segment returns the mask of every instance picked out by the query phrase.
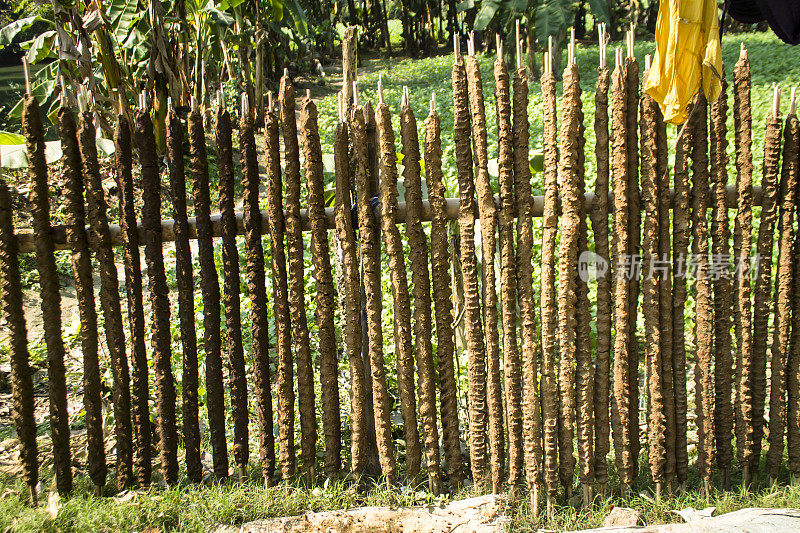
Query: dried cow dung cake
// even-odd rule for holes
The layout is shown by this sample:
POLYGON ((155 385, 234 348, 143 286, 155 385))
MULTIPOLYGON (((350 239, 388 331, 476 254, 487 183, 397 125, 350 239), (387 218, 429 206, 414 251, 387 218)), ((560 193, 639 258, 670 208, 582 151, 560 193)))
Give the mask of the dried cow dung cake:
POLYGON ((541 391, 541 410, 544 454, 543 461, 544 481, 548 510, 553 508, 558 488, 558 395, 556 338, 558 323, 556 293, 556 240, 558 228, 558 163, 556 89, 555 79, 552 73, 546 73, 541 77, 544 114, 543 125, 544 160, 544 189, 543 222, 541 252, 541 288, 540 305, 542 350, 541 391))
POLYGON ((733 458, 732 438, 733 434, 733 404, 732 400, 734 364, 730 332, 733 303, 729 240, 730 232, 726 201, 728 176, 727 171, 728 160, 727 151, 727 86, 723 71, 722 91, 719 97, 711 105, 710 155, 713 205, 712 238, 713 269, 720 272, 713 272, 714 304, 714 421, 716 464, 721 473, 723 489, 729 488, 730 480, 730 469, 733 458))
MULTIPOLYGON (((597 296, 596 347, 594 385, 594 419, 595 423, 594 474, 600 495, 606 495, 608 479, 608 462, 607 457, 610 450, 610 423, 609 408, 610 386, 610 369, 612 341, 611 329, 612 325, 612 298, 611 293, 612 273, 609 271, 597 277, 597 296)), ((595 253, 610 266, 609 233, 608 221, 609 213, 609 132, 608 97, 610 78, 610 69, 603 67, 598 69, 598 76, 595 97, 595 155, 597 167, 595 182, 595 200, 590 214, 595 246, 595 253)))
POLYGON ((736 384, 735 436, 737 450, 741 450, 739 459, 743 470, 743 485, 748 486, 752 480, 757 479, 758 464, 760 460, 760 443, 753 442, 753 391, 751 386, 753 367, 753 340, 751 298, 751 275, 740 270, 744 266, 749 266, 751 261, 752 219, 753 194, 752 189, 752 122, 750 104, 751 81, 750 76, 750 64, 747 53, 743 51, 734 68, 734 111, 736 166, 737 207, 734 231, 734 253, 736 297, 736 343, 737 347, 735 376, 736 384))
POLYGON ((414 302, 414 352, 416 356, 419 379, 419 409, 422 425, 426 467, 431 493, 438 494, 440 489, 439 438, 436 408, 436 388, 431 333, 431 290, 428 266, 428 253, 427 238, 422 225, 422 199, 420 155, 416 118, 407 101, 401 107, 401 130, 406 208, 406 232, 408 243, 414 302))
MULTIPOLYGON (((95 495, 101 495, 106 482, 107 468, 104 439, 101 390, 102 385, 99 358, 98 323, 92 275, 91 255, 86 227, 83 181, 75 118, 68 107, 60 107, 58 114, 58 127, 62 150, 66 185, 65 207, 66 211, 67 241, 72 249, 72 266, 75 283, 75 290, 79 305, 81 348, 83 355, 83 374, 85 421, 87 432, 86 465, 89 476, 95 488, 95 495)), ((14 270, 18 277, 18 264, 14 270)), ((23 451, 27 444, 22 440, 23 451)), ((24 364, 27 364, 27 351, 24 364)))
POLYGON ((687 288, 685 272, 685 262, 688 256, 689 232, 689 181, 687 161, 689 146, 688 126, 684 130, 684 135, 679 137, 676 142, 674 173, 673 229, 672 304, 673 391, 675 408, 675 474, 678 485, 683 486, 688 476, 687 411, 688 406, 687 399, 685 327, 685 308, 687 297, 687 288))
POLYGON ((514 218, 517 210, 514 187, 514 155, 509 74, 505 62, 499 57, 494 64, 496 110, 498 133, 498 157, 500 196, 499 227, 501 278, 501 297, 505 391, 505 401, 507 408, 508 451, 509 465, 508 480, 510 501, 516 500, 518 488, 521 484, 523 471, 522 396, 521 362, 517 338, 517 271, 514 242, 514 218))
MULTIPOLYGON (((181 120, 173 109, 168 116, 166 145, 172 197, 175 242, 176 270, 175 274, 178 296, 178 310, 182 348, 182 400, 181 404, 183 445, 185 449, 185 460, 188 479, 193 482, 202 481, 201 443, 199 417, 197 339, 195 325, 194 284, 193 264, 189 238, 189 230, 186 199, 186 179, 184 161, 184 133, 181 120)), ((132 180, 129 188, 132 195, 132 180)))
POLYGON ((462 485, 461 466, 462 462, 459 431, 457 388, 455 379, 453 315, 453 303, 451 299, 450 252, 448 245, 445 187, 442 178, 442 161, 440 118, 434 107, 426 121, 425 153, 424 157, 426 182, 432 215, 430 235, 431 247, 431 267, 437 347, 436 353, 437 367, 437 380, 439 388, 445 468, 450 482, 455 490, 462 485))
POLYGON ((91 113, 83 112, 80 117, 78 140, 87 195, 86 202, 91 233, 91 239, 100 268, 100 300, 103 312, 107 347, 111 357, 112 373, 114 384, 114 415, 116 427, 117 453, 116 469, 117 475, 117 489, 122 490, 132 484, 132 451, 130 399, 130 379, 125 346, 125 339, 119 297, 118 279, 107 216, 107 208, 97 154, 94 118, 91 113))
POLYGON ((709 196, 708 121, 708 103, 701 92, 695 99, 689 125, 691 137, 690 152, 692 167, 691 212, 693 261, 696 265, 694 285, 695 319, 694 337, 696 342, 694 378, 696 422, 697 428, 697 469, 703 481, 706 494, 708 494, 712 472, 714 445, 712 350, 713 334, 713 302, 711 276, 709 269, 709 237, 707 219, 707 213, 711 203, 709 196))
POLYGON ((142 109, 136 113, 135 137, 141 164, 143 211, 142 219, 145 239, 145 258, 147 267, 152 321, 152 354, 156 395, 157 422, 159 431, 159 447, 162 477, 167 484, 174 484, 178 477, 176 410, 175 380, 172 373, 171 360, 172 354, 169 291, 167 284, 162 247, 161 208, 161 184, 153 125, 148 111, 142 109))
POLYGON ((486 402, 486 354, 481 315, 481 304, 477 274, 477 262, 475 254, 474 233, 475 211, 474 207, 475 189, 473 177, 473 164, 470 134, 471 124, 466 68, 462 56, 457 52, 452 71, 454 122, 453 134, 460 206, 458 222, 459 228, 460 258, 464 292, 464 321, 466 325, 466 338, 469 357, 468 361, 469 451, 473 482, 480 487, 486 482, 487 443, 486 439, 488 410, 486 402))
POLYGON ((300 121, 301 134, 305 163, 304 167, 308 191, 308 211, 311 228, 311 246, 314 268, 313 273, 316 285, 317 319, 320 365, 320 384, 323 430, 325 442, 325 469, 327 477, 335 477, 339 470, 341 450, 341 433, 337 353, 334 318, 334 291, 325 214, 322 153, 317 122, 318 116, 316 105, 310 100, 306 100, 302 109, 300 121))
POLYGON ((193 192, 198 243, 198 255, 200 270, 200 286, 203 303, 203 323, 204 339, 206 396, 214 476, 221 481, 228 477, 228 454, 225 427, 225 412, 220 333, 220 290, 214 258, 213 231, 210 215, 211 204, 210 197, 208 164, 202 115, 197 108, 190 112, 187 120, 190 149, 190 165, 193 183, 193 192))
MULTIPOLYGON (((6 317, 10 340, 9 346, 11 369, 12 405, 12 416, 20 447, 20 460, 23 478, 30 491, 30 503, 36 506, 39 474, 37 457, 36 424, 34 413, 34 392, 29 353, 27 346, 27 331, 23 306, 23 295, 20 275, 17 240, 14 234, 12 201, 8 186, 4 180, 0 180, 0 292, 3 314, 6 317)), ((97 473, 92 471, 90 463, 90 475, 95 481, 97 473)), ((87 458, 94 462, 94 458, 87 458)))
POLYGON ((264 233, 263 222, 259 205, 259 195, 260 181, 256 146, 251 113, 244 108, 239 123, 239 131, 244 192, 243 205, 244 209, 243 220, 247 267, 247 287, 251 302, 251 345, 256 403, 256 409, 259 431, 259 455, 263 476, 267 487, 271 486, 275 470, 275 447, 269 349, 268 301, 266 291, 266 277, 262 238, 264 233))
POLYGON ((517 216, 516 280, 518 301, 520 307, 522 387, 522 398, 524 457, 526 481, 530 489, 530 498, 534 514, 538 514, 539 499, 542 481, 542 427, 538 375, 539 359, 536 325, 536 311, 533 288, 533 200, 531 188, 531 173, 528 158, 529 149, 528 90, 527 70, 524 66, 515 71, 513 83, 513 143, 514 173, 517 216))
MULTIPOLYGON (((354 110, 350 122, 350 133, 354 164, 353 180, 357 193, 358 224, 366 309, 366 326, 369 339, 369 359, 373 388, 373 402, 377 445, 382 472, 389 485, 396 481, 396 465, 391 430, 391 415, 383 354, 383 342, 381 318, 381 286, 380 243, 376 232, 377 222, 370 204, 367 144, 363 108, 354 110)), ((347 347, 353 384, 351 398, 353 426, 352 459, 352 471, 362 473, 367 469, 367 428, 365 371, 361 351, 362 323, 360 309, 359 270, 350 209, 350 183, 346 124, 341 123, 338 130, 336 150, 337 188, 337 227, 344 257, 347 324, 349 329, 347 347)))
POLYGON ((237 467, 240 480, 246 478, 246 469, 249 457, 248 402, 242 336, 240 305, 240 276, 236 217, 234 209, 234 179, 231 115, 223 105, 217 109, 216 126, 217 163, 219 178, 219 201, 222 237, 223 303, 225 312, 228 365, 229 372, 228 379, 231 403, 231 413, 233 421, 233 442, 234 461, 237 467))
POLYGON ((420 471, 421 457, 414 378, 414 353, 411 326, 411 314, 409 290, 401 235, 395 222, 398 208, 396 154, 394 135, 387 105, 383 104, 378 107, 376 115, 379 140, 380 168, 380 186, 381 230, 387 258, 387 265, 390 273, 395 315, 395 346, 397 362, 397 375, 406 444, 406 474, 409 479, 414 479, 420 471))
MULTIPOLYGON (((498 493, 504 477, 505 447, 502 388, 500 371, 499 334, 495 272, 494 268, 481 268, 485 337, 487 384, 486 392, 488 415, 491 479, 493 491, 498 493)), ((472 137, 476 170, 475 181, 481 232, 482 265, 495 265, 496 233, 498 217, 488 171, 488 148, 486 116, 480 67, 475 55, 469 55, 466 60, 467 81, 472 130, 472 137)))
POLYGON ((281 125, 284 143, 285 177, 285 205, 286 209, 285 224, 288 266, 288 281, 290 320, 292 332, 293 349, 297 367, 298 410, 300 417, 301 441, 301 455, 304 473, 308 481, 315 479, 316 463, 317 421, 315 404, 314 381, 314 371, 311 358, 308 329, 304 301, 304 249, 300 215, 300 168, 294 88, 287 74, 283 75, 280 82, 279 101, 281 125))
POLYGON ((284 222, 283 199, 280 158, 279 121, 277 115, 269 110, 265 119, 265 132, 264 136, 267 173, 267 195, 269 228, 271 243, 271 262, 273 290, 273 301, 277 346, 278 444, 278 461, 283 481, 290 482, 295 474, 296 458, 294 448, 295 403, 294 384, 294 369, 291 348, 291 329, 287 282, 286 259, 284 243, 284 222))

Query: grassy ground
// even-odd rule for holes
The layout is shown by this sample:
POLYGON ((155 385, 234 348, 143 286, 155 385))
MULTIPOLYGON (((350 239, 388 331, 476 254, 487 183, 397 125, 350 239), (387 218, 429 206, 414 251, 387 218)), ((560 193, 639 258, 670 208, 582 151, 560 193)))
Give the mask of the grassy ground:
MULTIPOLYGON (((360 492, 344 483, 314 489, 286 486, 264 489, 257 477, 245 483, 205 484, 196 485, 184 483, 165 489, 154 489, 140 493, 100 498, 92 496, 90 482, 82 476, 77 478, 74 495, 61 501, 57 514, 51 514, 45 494, 39 508, 32 509, 25 502, 26 488, 19 480, 7 479, 0 482, 0 532, 70 531, 205 531, 217 524, 237 525, 257 519, 301 514, 308 511, 319 511, 377 505, 402 506, 423 505, 445 501, 424 491, 394 490, 379 487, 360 492)), ((512 519, 508 531, 535 531, 539 528, 566 530, 600 527, 613 506, 631 507, 641 512, 647 525, 680 522, 680 518, 671 511, 691 507, 699 509, 715 505, 717 515, 749 507, 800 507, 800 487, 782 487, 753 492, 737 489, 730 492, 715 492, 708 501, 700 491, 692 491, 657 502, 645 494, 622 500, 618 498, 597 499, 593 508, 585 512, 570 506, 559 506, 551 518, 533 516, 526 501, 505 510, 512 519)), ((465 490, 454 498, 468 497, 473 494, 465 490)))

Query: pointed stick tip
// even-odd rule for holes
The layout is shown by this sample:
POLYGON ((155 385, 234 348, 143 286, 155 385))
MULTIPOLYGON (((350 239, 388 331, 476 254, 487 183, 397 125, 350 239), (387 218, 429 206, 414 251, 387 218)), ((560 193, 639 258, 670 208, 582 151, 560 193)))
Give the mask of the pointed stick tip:
POLYGON ((244 92, 241 97, 241 112, 242 116, 246 116, 249 115, 249 97, 247 93, 248 92, 244 92))
POLYGON ((26 54, 22 56, 22 61, 24 74, 26 95, 30 96, 32 93, 30 77, 29 66, 26 54))

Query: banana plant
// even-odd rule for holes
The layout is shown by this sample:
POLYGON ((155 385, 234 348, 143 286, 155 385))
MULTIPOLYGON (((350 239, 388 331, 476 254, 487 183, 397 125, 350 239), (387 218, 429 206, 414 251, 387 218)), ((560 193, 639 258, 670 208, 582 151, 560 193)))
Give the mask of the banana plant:
MULTIPOLYGON (((36 23, 44 28, 33 39, 20 43, 30 65, 44 64, 45 68, 34 68, 33 92, 49 110, 48 115, 53 122, 63 84, 71 87, 74 95, 82 85, 88 88, 99 125, 105 133, 111 134, 107 113, 111 111, 129 113, 127 101, 144 87, 147 93, 155 96, 156 123, 160 124, 166 108, 166 97, 171 96, 182 105, 187 105, 189 87, 193 85, 201 102, 209 104, 209 80, 220 80, 224 68, 230 77, 250 80, 250 52, 256 50, 255 75, 259 84, 264 75, 264 62, 270 63, 276 73, 294 57, 305 55, 310 23, 297 0, 261 0, 253 3, 240 0, 178 0, 168 9, 158 0, 51 0, 53 9, 49 16, 36 15, 14 21, 0 29, 0 48, 10 44, 36 23)), ((19 103, 12 111, 12 115, 19 115, 22 107, 19 103)))
MULTIPOLYGON (((534 29, 539 45, 545 45, 551 36, 556 37, 563 35, 573 22, 575 12, 578 7, 578 2, 574 0, 481 0, 473 27, 477 31, 482 31, 492 26, 502 30, 507 33, 512 32, 516 20, 521 19, 525 21, 527 26, 534 29)), ((598 22, 610 22, 609 0, 588 0, 592 16, 598 22)))

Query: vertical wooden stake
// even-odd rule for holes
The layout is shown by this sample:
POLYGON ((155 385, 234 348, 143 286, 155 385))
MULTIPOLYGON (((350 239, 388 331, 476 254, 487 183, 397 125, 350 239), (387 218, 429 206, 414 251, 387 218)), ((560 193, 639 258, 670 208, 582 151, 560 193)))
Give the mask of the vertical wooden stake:
POLYGON ((24 73, 26 93, 26 95, 31 95, 32 93, 30 78, 28 61, 26 56, 22 56, 22 61, 24 73))

